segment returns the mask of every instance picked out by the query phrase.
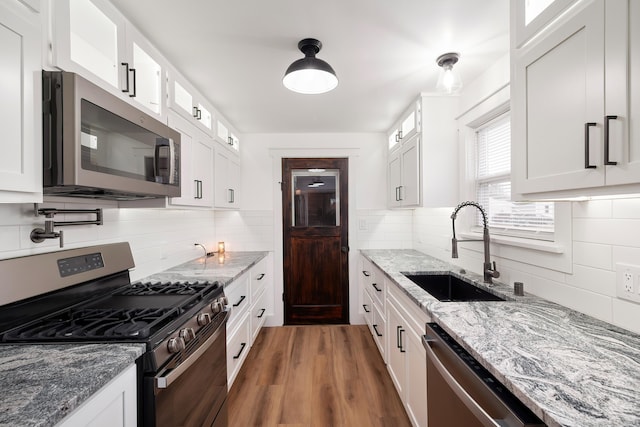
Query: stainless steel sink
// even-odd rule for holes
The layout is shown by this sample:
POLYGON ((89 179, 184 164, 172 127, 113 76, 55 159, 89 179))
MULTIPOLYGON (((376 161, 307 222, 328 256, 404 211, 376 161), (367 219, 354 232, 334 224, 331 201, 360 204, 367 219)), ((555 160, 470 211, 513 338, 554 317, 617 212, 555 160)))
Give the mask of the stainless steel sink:
POLYGON ((424 290, 440 301, 460 302, 471 301, 505 301, 505 299, 490 292, 480 288, 455 276, 448 274, 403 274, 408 278, 424 290))

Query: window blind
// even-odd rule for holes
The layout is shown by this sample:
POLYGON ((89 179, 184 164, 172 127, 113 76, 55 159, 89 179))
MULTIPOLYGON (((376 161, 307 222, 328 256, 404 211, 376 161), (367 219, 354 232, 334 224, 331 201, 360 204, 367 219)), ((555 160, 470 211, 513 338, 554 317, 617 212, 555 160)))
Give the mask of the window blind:
MULTIPOLYGON (((487 211, 489 227, 496 233, 549 240, 553 240, 554 224, 554 202, 532 202, 524 203, 511 201, 510 162, 510 114, 505 114, 477 129, 476 134, 476 157, 477 161, 476 176, 476 186, 477 200, 487 211)), ((482 226, 482 216, 478 213, 476 217, 476 225, 482 226)))

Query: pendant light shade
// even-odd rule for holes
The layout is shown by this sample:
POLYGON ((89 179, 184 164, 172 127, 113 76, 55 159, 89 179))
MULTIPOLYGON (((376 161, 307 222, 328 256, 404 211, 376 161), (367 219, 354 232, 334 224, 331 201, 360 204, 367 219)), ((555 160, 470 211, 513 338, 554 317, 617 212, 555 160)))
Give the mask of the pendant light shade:
POLYGON ((295 61, 289 66, 283 78, 283 85, 292 91, 304 94, 318 94, 330 91, 338 85, 338 80, 335 72, 329 64, 315 56, 319 52, 322 47, 322 43, 318 40, 311 38, 301 40, 298 44, 299 50, 303 52, 305 57, 295 61))
POLYGON ((451 94, 458 92, 462 87, 462 82, 458 73, 453 70, 453 66, 459 61, 459 53, 447 53, 438 57, 436 61, 438 65, 442 68, 440 72, 436 88, 440 92, 445 92, 451 94))

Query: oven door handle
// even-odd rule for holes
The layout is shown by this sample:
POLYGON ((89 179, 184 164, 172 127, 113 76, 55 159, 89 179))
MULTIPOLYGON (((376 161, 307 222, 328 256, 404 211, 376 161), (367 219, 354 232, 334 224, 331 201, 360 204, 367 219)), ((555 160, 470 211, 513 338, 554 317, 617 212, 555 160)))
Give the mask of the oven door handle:
POLYGON ((465 390, 451 374, 432 349, 432 344, 441 344, 440 339, 424 335, 422 339, 427 354, 427 358, 430 359, 438 372, 456 395, 461 401, 476 417, 485 427, 500 427, 500 424, 489 415, 465 390))
POLYGON ((225 312, 225 319, 205 342, 193 353, 184 361, 166 375, 155 377, 155 383, 156 389, 163 389, 167 388, 175 381, 192 365, 196 362, 199 357, 207 351, 216 340, 222 332, 226 331, 226 324, 231 312, 227 310, 225 312))

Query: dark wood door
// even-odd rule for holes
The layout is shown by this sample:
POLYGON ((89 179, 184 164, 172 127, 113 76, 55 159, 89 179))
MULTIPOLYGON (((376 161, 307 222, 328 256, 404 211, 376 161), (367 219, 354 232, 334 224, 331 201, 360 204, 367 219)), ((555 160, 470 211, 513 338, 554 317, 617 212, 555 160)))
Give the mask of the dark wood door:
POLYGON ((283 202, 284 290, 284 324, 297 324, 349 323, 348 244, 348 159, 283 159, 283 173, 282 198, 283 202))

